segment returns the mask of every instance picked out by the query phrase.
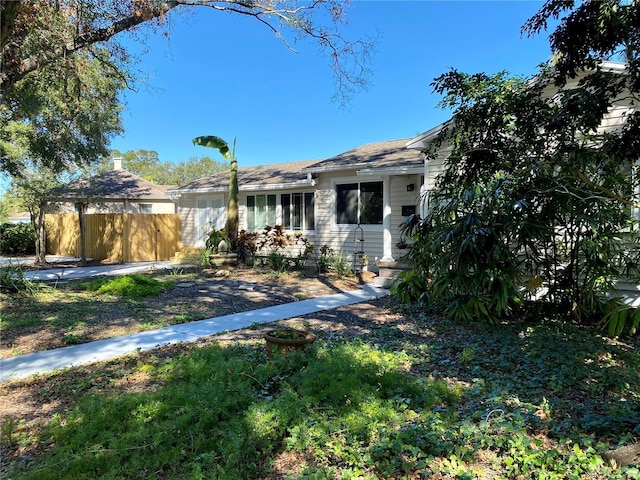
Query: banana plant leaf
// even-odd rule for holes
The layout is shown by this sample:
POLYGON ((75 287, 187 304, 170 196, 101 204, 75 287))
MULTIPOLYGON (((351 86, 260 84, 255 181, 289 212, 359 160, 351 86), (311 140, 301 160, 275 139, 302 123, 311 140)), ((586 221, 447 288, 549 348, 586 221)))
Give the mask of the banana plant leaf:
POLYGON ((192 140, 193 144, 196 145, 218 149, 223 156, 228 159, 232 156, 229 148, 228 143, 221 138, 217 136, 211 135, 201 136, 197 137, 192 140))

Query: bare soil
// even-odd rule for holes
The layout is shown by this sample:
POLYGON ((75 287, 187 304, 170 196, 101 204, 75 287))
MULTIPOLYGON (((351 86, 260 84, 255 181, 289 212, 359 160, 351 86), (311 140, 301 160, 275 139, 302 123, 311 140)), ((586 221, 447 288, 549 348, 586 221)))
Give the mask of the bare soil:
MULTIPOLYGON (((320 312, 204 338, 195 342, 165 346, 149 352, 134 353, 109 361, 76 367, 63 372, 0 383, 0 408, 4 433, 9 428, 13 436, 35 436, 55 415, 73 407, 75 395, 88 391, 100 392, 115 389, 123 393, 136 392, 155 388, 148 376, 133 372, 135 365, 159 362, 168 357, 184 354, 212 343, 227 344, 239 342, 262 342, 262 333, 275 325, 309 329, 315 333, 320 341, 341 338, 353 338, 389 324, 399 329, 411 329, 415 327, 404 316, 386 307, 387 298, 380 298, 372 301, 320 312)), ((232 277, 215 277, 213 271, 204 271, 192 281, 192 286, 175 286, 153 300, 157 312, 174 309, 178 305, 189 305, 200 310, 203 315, 214 316, 334 293, 355 290, 363 283, 372 281, 374 275, 365 273, 366 277, 283 275, 276 277, 270 274, 248 270, 236 272, 232 277), (214 291, 224 299, 217 302, 207 302, 206 298, 214 291)), ((13 460, 28 461, 48 449, 47 445, 29 442, 23 448, 20 441, 11 441, 0 455, 0 475, 13 460)), ((41 349, 45 346, 57 346, 51 335, 40 337, 34 335, 20 340, 24 349, 41 349)), ((109 324, 122 321, 113 307, 102 324, 104 331, 110 331, 109 324)), ((3 332, 2 343, 11 342, 11 332, 3 332)))
POLYGON ((4 328, 0 340, 0 358, 4 358, 57 348, 135 333, 145 330, 231 314, 358 289, 362 284, 371 282, 375 275, 368 271, 358 276, 342 277, 332 273, 319 275, 314 272, 292 272, 276 275, 272 272, 239 267, 228 276, 220 276, 221 271, 207 269, 199 272, 194 277, 178 277, 172 286, 161 294, 132 302, 111 296, 99 296, 81 289, 74 289, 74 281, 50 298, 44 296, 0 295, 0 299, 9 312, 23 311, 30 321, 19 328, 4 328))

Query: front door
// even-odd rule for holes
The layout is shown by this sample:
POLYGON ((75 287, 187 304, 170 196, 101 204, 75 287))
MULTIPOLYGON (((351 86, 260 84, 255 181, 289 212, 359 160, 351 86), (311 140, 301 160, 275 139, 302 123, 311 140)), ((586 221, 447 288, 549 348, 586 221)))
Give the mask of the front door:
POLYGON ((224 195, 215 195, 217 196, 198 197, 196 200, 196 246, 204 249, 206 239, 212 227, 214 227, 219 230, 223 228, 226 220, 225 216, 224 195))

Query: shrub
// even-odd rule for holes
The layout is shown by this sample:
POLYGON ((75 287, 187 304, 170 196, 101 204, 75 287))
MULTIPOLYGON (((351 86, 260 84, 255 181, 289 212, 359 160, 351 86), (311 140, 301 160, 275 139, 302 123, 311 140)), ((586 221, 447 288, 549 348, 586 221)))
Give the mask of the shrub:
POLYGON ((32 224, 28 223, 12 224, 10 223, 0 224, 0 254, 7 255, 24 255, 35 254, 35 233, 32 224))
POLYGON ((323 273, 327 272, 330 266, 335 255, 334 251, 327 245, 325 244, 319 249, 317 257, 315 258, 318 271, 318 273, 323 273))
POLYGON ((297 269, 302 267, 313 251, 313 246, 306 237, 299 232, 287 233, 282 226, 267 227, 261 232, 248 232, 243 230, 239 232, 237 247, 239 259, 248 265, 253 265, 256 256, 265 258, 263 264, 271 266, 275 271, 282 271, 289 267, 297 269))
POLYGON ((338 275, 343 276, 348 276, 352 275, 352 263, 349 257, 341 250, 333 257, 332 262, 332 266, 338 275))

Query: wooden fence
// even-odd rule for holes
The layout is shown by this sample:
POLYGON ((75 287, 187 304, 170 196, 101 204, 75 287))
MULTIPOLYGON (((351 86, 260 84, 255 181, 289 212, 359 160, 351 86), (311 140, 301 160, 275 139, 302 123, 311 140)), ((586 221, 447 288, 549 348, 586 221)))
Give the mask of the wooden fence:
MULTIPOLYGON (((117 263, 137 261, 150 261, 169 260, 180 249, 181 235, 181 222, 178 214, 95 214, 85 215, 86 249, 86 256, 95 260, 106 260, 117 263)), ((57 255, 68 255, 80 257, 81 253, 79 220, 77 214, 48 214, 45 218, 47 237, 47 253, 57 255)))

